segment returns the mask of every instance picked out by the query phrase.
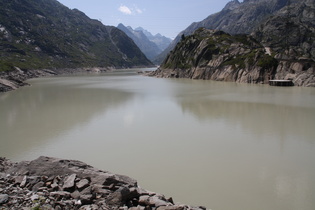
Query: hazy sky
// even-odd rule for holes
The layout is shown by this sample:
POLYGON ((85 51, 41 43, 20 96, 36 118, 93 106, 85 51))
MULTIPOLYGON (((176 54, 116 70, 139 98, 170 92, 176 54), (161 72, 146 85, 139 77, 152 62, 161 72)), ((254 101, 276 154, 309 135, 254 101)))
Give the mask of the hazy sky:
POLYGON ((230 0, 57 0, 71 9, 76 8, 80 10, 93 19, 101 20, 104 25, 111 25, 116 26, 120 23, 135 28, 140 26, 149 31, 153 34, 160 33, 165 36, 172 38, 174 38, 183 30, 188 27, 191 23, 200 21, 212 14, 221 11, 223 8, 230 0))

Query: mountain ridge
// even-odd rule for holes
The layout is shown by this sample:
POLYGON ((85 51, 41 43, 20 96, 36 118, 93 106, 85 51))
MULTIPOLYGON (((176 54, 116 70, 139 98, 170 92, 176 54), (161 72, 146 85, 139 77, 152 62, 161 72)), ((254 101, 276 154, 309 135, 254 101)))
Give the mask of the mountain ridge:
POLYGON ((159 55, 162 51, 166 49, 171 42, 171 39, 168 38, 159 34, 153 35, 148 31, 142 28, 143 27, 138 27, 134 29, 130 26, 126 26, 121 23, 116 27, 119 29, 125 32, 135 43, 139 48, 146 56, 149 60, 154 61, 154 60, 158 54, 159 55))
POLYGON ((160 77, 189 78, 194 79, 207 79, 221 81, 229 81, 245 83, 261 83, 266 84, 271 80, 291 80, 294 85, 298 86, 315 87, 315 24, 314 20, 315 14, 315 2, 312 0, 304 0, 281 9, 278 13, 266 19, 251 35, 242 34, 234 35, 218 30, 214 30, 203 28, 196 30, 194 34, 187 36, 182 36, 181 40, 165 59, 158 70, 148 75, 160 77))
POLYGON ((134 42, 139 48, 146 56, 149 60, 153 60, 161 51, 156 44, 150 41, 147 37, 142 31, 138 31, 134 30, 129 26, 127 26, 127 27, 120 23, 117 27, 117 28, 121 30, 130 38, 134 41, 134 42))
POLYGON ((288 2, 294 3, 300 0, 244 0, 242 3, 237 0, 233 0, 228 2, 224 8, 219 12, 210 15, 203 20, 198 22, 193 23, 181 32, 178 35, 169 46, 169 47, 160 54, 157 58, 155 62, 161 63, 167 55, 176 45, 181 39, 181 35, 189 36, 196 30, 201 27, 209 29, 214 29, 221 30, 230 34, 249 34, 253 32, 260 24, 264 20, 275 13, 288 4, 288 2))
POLYGON ((169 45, 172 41, 173 40, 169 38, 164 36, 159 33, 158 33, 154 35, 150 32, 145 29, 141 28, 143 27, 138 27, 134 29, 136 30, 134 31, 142 31, 147 37, 150 41, 155 43, 161 51, 165 50, 169 45))
POLYGON ((148 66, 152 64, 143 54, 128 36, 118 29, 112 26, 104 26, 101 22, 91 19, 82 12, 76 9, 71 10, 55 0, 0 0, 0 70, 12 70, 16 67, 23 69, 62 68, 95 67, 109 67, 118 68, 138 66, 148 66))

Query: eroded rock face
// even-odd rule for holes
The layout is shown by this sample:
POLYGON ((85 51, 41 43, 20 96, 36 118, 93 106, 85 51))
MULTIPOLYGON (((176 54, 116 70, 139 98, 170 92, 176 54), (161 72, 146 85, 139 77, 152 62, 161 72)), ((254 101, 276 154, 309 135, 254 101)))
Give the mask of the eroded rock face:
POLYGON ((33 71, 22 70, 15 66, 15 70, 4 72, 0 72, 0 92, 4 92, 12 90, 15 90, 22 86, 27 86, 28 84, 24 81, 31 78, 55 75, 56 73, 50 70, 31 70, 33 71))
POLYGON ((28 70, 22 70, 18 67, 14 67, 14 70, 6 71, 0 71, 0 92, 5 92, 18 89, 20 87, 30 85, 24 81, 33 78, 49 76, 56 75, 70 75, 76 73, 93 73, 104 72, 109 70, 113 70, 114 68, 109 67, 103 68, 95 68, 97 67, 91 68, 78 68, 72 69, 68 68, 56 69, 51 70, 51 69, 28 70))
MULTIPOLYGON (((202 21, 193 23, 179 34, 165 51, 161 54, 160 59, 160 64, 170 51, 173 50, 176 45, 180 40, 181 35, 183 34, 187 36, 193 34, 195 30, 201 27, 204 27, 208 29, 212 29, 221 30, 228 33, 233 34, 249 34, 253 32, 259 25, 269 17, 276 14, 279 10, 283 8, 288 4, 289 0, 244 0, 241 2, 238 0, 233 0, 228 2, 226 6, 221 11, 217 13, 211 14, 206 18, 202 21)), ((291 3, 305 1, 307 0, 290 0, 291 3)))
POLYGON ((204 28, 200 28, 191 36, 185 37, 168 56, 164 61, 159 70, 152 73, 150 76, 183 78, 202 79, 208 79, 220 81, 230 81, 252 83, 267 83, 269 79, 273 77, 275 71, 277 66, 277 60, 267 54, 265 48, 248 35, 237 35, 233 36, 218 30, 209 30, 204 28))
POLYGON ((249 35, 232 35, 216 30, 211 30, 200 27, 193 35, 186 37, 182 37, 182 40, 168 56, 161 65, 159 69, 147 75, 152 76, 171 78, 185 78, 235 82, 244 83, 260 83, 267 84, 270 79, 291 79, 295 85, 302 86, 315 86, 315 62, 311 59, 299 59, 295 56, 294 58, 288 58, 282 56, 294 54, 291 52, 282 54, 275 51, 270 46, 266 47, 249 35))
POLYGON ((193 207, 185 205, 174 204, 172 198, 167 198, 163 195, 148 191, 138 186, 137 181, 129 177, 99 170, 80 161, 60 159, 42 156, 35 160, 31 161, 23 161, 19 163, 13 163, 4 158, 0 158, 0 201, 1 209, 29 209, 33 208, 48 209, 142 209, 170 209, 174 210, 195 209, 206 209, 203 207, 193 207))
POLYGON ((315 23, 314 25, 315 17, 315 1, 310 1, 303 0, 293 4, 282 9, 276 14, 265 21, 254 31, 251 35, 265 46, 271 47, 276 55, 275 56, 280 59, 293 60, 311 60, 315 61, 315 23))

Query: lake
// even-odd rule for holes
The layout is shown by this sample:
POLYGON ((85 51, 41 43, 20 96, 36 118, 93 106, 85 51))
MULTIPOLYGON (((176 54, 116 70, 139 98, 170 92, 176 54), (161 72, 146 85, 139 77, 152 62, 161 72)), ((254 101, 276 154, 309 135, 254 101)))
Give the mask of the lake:
POLYGON ((235 83, 182 79, 166 79, 147 77, 137 74, 138 68, 97 74, 86 74, 40 78, 29 80, 31 86, 21 88, 15 91, 0 94, 0 156, 4 156, 14 161, 31 160, 41 155, 80 160, 101 169, 130 176, 136 179, 141 187, 173 198, 175 202, 193 205, 201 205, 214 210, 315 210, 315 88, 291 87, 273 87, 266 85, 239 84, 235 83))

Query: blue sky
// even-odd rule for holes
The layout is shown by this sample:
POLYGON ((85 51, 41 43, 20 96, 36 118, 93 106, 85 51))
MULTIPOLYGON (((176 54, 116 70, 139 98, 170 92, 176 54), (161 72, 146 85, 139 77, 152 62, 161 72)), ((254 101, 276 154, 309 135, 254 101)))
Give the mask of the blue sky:
POLYGON ((214 13, 221 11, 223 8, 230 0, 87 0, 57 0, 71 9, 76 8, 80 10, 93 19, 101 20, 104 25, 109 25, 116 26, 120 23, 135 28, 140 26, 149 31, 153 34, 160 33, 165 36, 172 38, 174 38, 183 30, 188 27, 191 23, 203 20, 208 16, 214 13))

